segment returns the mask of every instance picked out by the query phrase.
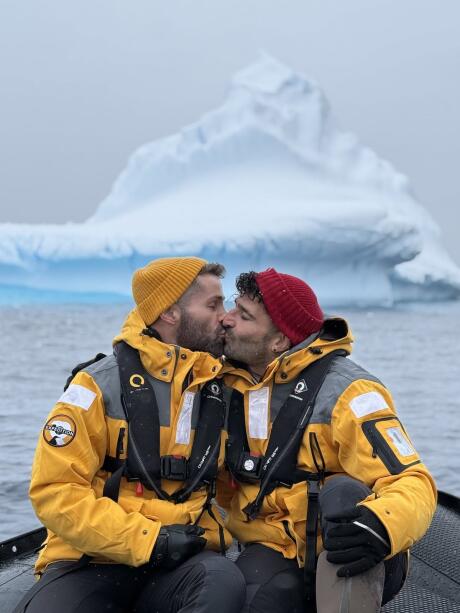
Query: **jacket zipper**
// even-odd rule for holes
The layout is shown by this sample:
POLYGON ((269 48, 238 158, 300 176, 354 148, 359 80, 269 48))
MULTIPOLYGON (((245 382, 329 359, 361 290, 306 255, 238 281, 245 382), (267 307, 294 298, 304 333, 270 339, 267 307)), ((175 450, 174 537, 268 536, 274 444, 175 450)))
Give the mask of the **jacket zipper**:
POLYGON ((123 453, 123 448, 124 436, 126 429, 127 428, 122 427, 121 429, 120 427, 116 448, 116 459, 119 459, 120 457, 123 453))
POLYGON ((282 520, 282 523, 285 531, 288 537, 296 544, 296 540, 292 534, 290 530, 288 521, 286 520, 282 520))
POLYGON ((386 460, 386 464, 392 464, 393 458, 388 454, 386 449, 381 445, 379 445, 380 442, 378 433, 377 435, 373 430, 369 430, 369 436, 372 447, 372 457, 375 458, 379 456, 377 450, 381 453, 382 458, 386 460))

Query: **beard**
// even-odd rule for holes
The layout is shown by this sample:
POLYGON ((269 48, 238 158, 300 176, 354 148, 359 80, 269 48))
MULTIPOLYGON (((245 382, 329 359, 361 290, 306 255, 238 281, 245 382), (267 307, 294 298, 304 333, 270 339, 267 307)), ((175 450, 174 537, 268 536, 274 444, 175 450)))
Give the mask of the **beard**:
POLYGON ((227 329, 224 344, 224 355, 231 360, 243 363, 247 365, 256 364, 266 361, 268 363, 273 359, 273 355, 270 351, 269 347, 270 335, 266 335, 260 339, 255 340, 242 337, 235 337, 231 329, 227 329))
POLYGON ((209 324, 197 320, 189 315, 184 308, 181 311, 181 319, 177 333, 177 344, 193 351, 207 352, 215 357, 219 357, 223 356, 224 339, 223 335, 224 329, 220 324, 213 330, 209 330, 209 324))

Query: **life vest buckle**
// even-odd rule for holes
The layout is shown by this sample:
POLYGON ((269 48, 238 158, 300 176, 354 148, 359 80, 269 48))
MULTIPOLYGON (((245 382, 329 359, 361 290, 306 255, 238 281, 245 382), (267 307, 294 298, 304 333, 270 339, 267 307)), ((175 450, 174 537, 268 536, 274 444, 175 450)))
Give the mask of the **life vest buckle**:
POLYGON ((186 481, 188 477, 188 459, 182 456, 171 455, 161 456, 161 478, 164 479, 176 481, 186 481))

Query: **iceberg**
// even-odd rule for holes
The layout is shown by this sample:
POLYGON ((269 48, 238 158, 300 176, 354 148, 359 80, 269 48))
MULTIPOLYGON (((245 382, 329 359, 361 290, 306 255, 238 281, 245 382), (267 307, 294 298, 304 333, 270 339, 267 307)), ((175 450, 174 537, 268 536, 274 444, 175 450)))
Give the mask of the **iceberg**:
POLYGON ((232 295, 234 278, 239 272, 273 267, 302 277, 316 289, 323 306, 391 306, 398 302, 459 299, 460 293, 460 271, 444 249, 439 227, 412 194, 408 179, 358 141, 357 137, 338 128, 328 103, 318 84, 264 53, 257 61, 234 75, 225 103, 174 135, 143 146, 135 152, 105 199, 86 222, 55 225, 0 224, 0 301, 22 294, 31 297, 43 291, 48 296, 93 296, 96 301, 103 295, 128 299, 132 272, 154 257, 195 254, 226 265, 225 291, 232 295))

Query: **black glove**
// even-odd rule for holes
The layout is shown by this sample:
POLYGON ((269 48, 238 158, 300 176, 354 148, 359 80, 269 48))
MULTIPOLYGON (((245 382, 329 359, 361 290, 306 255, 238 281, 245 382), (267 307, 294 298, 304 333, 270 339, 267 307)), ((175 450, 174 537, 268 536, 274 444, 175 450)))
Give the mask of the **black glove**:
POLYGON ((332 526, 328 525, 324 535, 324 546, 327 551, 327 561, 336 564, 345 564, 337 570, 337 577, 350 577, 366 571, 378 564, 390 553, 391 549, 386 529, 376 515, 365 506, 357 506, 336 514, 325 517, 326 522, 331 522, 336 525, 332 526))
POLYGON ((197 554, 205 547, 207 540, 201 536, 205 532, 202 527, 194 525, 188 525, 174 524, 161 527, 150 558, 150 562, 153 566, 171 570, 175 568, 192 556, 197 554))

